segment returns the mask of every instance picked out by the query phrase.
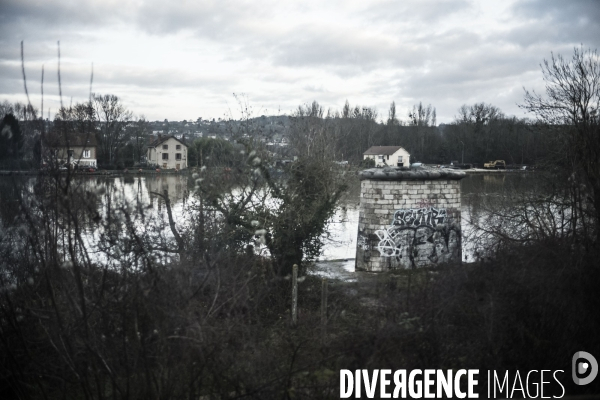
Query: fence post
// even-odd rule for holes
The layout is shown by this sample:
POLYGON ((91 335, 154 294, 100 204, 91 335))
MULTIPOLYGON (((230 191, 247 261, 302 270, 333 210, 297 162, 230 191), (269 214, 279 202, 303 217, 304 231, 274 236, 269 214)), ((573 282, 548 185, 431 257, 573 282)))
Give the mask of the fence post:
POLYGON ((321 305, 321 325, 322 343, 325 343, 326 336, 327 314, 327 279, 323 278, 322 281, 321 305))
POLYGON ((292 325, 295 327, 297 324, 297 318, 298 284, 298 265, 294 263, 293 267, 292 282, 292 325))

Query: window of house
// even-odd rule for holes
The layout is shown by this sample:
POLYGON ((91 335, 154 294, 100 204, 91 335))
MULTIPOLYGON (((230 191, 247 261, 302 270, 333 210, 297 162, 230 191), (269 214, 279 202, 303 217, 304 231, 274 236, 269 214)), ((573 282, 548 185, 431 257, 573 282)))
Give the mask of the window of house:
POLYGON ((398 163, 403 163, 403 156, 398 156, 398 163))
POLYGON ((379 155, 378 157, 380 160, 384 160, 384 156, 383 155, 379 155))
POLYGON ((387 155, 387 160, 389 160, 389 157, 391 156, 387 155))
POLYGON ((90 158, 91 156, 91 151, 89 150, 84 150, 83 153, 82 157, 85 158, 90 158))
POLYGON ((73 155, 74 151, 71 149, 69 150, 68 151, 68 157, 73 157, 73 155))
POLYGON ((162 153, 162 159, 164 160, 168 160, 168 153, 162 153))
POLYGON ((176 150, 180 150, 181 149, 181 145, 176 145, 176 150))
POLYGON ((162 148, 164 150, 168 150, 168 145, 163 145, 162 148))
POLYGON ((181 153, 176 153, 176 160, 181 160, 182 156, 181 158, 181 153))

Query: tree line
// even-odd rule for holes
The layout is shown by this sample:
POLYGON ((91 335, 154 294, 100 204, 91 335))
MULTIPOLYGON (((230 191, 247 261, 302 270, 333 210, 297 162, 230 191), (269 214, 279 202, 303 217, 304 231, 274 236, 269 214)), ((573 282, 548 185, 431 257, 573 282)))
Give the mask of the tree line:
MULTIPOLYGON (((483 102, 460 106, 452 123, 436 125, 436 109, 431 105, 416 104, 404 119, 399 118, 395 102, 391 103, 386 120, 381 119, 376 109, 357 105, 352 108, 347 100, 341 111, 326 110, 316 100, 312 104, 300 105, 290 116, 290 123, 283 131, 283 136, 289 139, 290 147, 279 155, 285 157, 308 155, 319 153, 321 157, 358 164, 362 161, 364 152, 371 146, 402 146, 410 153, 412 162, 446 164, 456 160, 461 163, 482 164, 490 160, 503 159, 508 164, 538 164, 560 148, 556 132, 540 129, 534 121, 505 115, 498 107, 483 102)), ((58 131, 57 125, 71 124, 73 132, 94 133, 98 144, 98 164, 108 168, 130 167, 144 161, 148 142, 152 132, 151 123, 142 116, 137 117, 127 109, 117 95, 92 95, 92 102, 80 103, 59 110, 53 121, 38 119, 39 111, 22 103, 0 103, 0 114, 3 118, 0 139, 3 150, 0 154, 0 163, 29 161, 24 166, 35 166, 39 155, 39 143, 43 135, 58 131)), ((236 141, 236 133, 240 126, 253 125, 253 129, 246 129, 254 141, 267 138, 270 133, 259 126, 258 121, 226 121, 218 138, 236 141)), ((202 147, 232 147, 224 144, 206 144, 206 138, 195 143, 191 139, 187 142, 191 149, 189 165, 201 165, 202 147)))
POLYGON ((137 117, 127 109, 118 96, 111 94, 91 94, 89 102, 77 103, 60 109, 52 120, 42 118, 40 111, 36 107, 18 102, 12 103, 5 101, 0 104, 0 115, 2 119, 0 123, 0 147, 6 150, 0 151, 0 165, 5 168, 39 168, 41 161, 40 149, 50 137, 59 137, 68 134, 80 134, 93 135, 97 143, 97 157, 99 165, 107 167, 130 166, 142 160, 146 153, 147 138, 151 131, 149 122, 142 116, 137 117))
POLYGON ((377 109, 357 106, 352 108, 347 101, 341 112, 326 110, 316 101, 311 104, 300 106, 291 116, 293 121, 289 133, 294 150, 301 154, 318 151, 337 160, 346 160, 352 163, 359 163, 363 158, 363 152, 372 146, 403 146, 411 155, 411 160, 425 163, 446 164, 456 160, 460 163, 482 164, 490 160, 503 159, 509 164, 538 164, 556 149, 556 135, 542 130, 531 120, 507 116, 497 107, 483 102, 459 107, 453 123, 436 125, 436 111, 434 107, 420 103, 414 106, 405 119, 398 118, 395 101, 391 103, 386 121, 378 120, 377 109))

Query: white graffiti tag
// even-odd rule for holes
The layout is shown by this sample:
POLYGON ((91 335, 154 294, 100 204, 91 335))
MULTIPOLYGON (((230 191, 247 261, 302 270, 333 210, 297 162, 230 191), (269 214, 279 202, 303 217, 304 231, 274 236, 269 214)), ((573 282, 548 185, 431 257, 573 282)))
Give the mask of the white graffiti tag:
POLYGON ((401 248, 396 247, 395 240, 394 241, 396 231, 392 226, 386 230, 377 230, 375 233, 380 240, 377 249, 382 257, 391 257, 400 255, 401 248))
POLYGON ((444 224, 447 217, 446 209, 439 209, 432 207, 426 207, 428 208, 410 209, 405 209, 397 210, 394 214, 394 218, 391 225, 393 226, 408 227, 428 226, 435 227, 439 224, 444 224))

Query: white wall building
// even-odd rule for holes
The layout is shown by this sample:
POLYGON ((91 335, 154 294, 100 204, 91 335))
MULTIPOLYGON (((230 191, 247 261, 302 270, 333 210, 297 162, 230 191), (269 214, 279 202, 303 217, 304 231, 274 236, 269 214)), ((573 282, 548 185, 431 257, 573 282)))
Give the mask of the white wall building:
POLYGON ((180 170, 188 167, 187 145, 173 136, 168 136, 160 137, 148 145, 147 154, 147 160, 149 164, 154 164, 163 169, 176 169, 180 170))
POLYGON ((363 156, 365 160, 370 158, 375 160, 375 166, 403 166, 410 167, 410 155, 402 146, 373 146, 363 153, 363 156))
POLYGON ((71 133, 64 135, 54 134, 50 133, 44 137, 43 144, 44 148, 43 155, 45 165, 54 164, 58 166, 68 165, 72 167, 78 167, 83 168, 92 167, 97 168, 97 142, 94 134, 90 133, 85 134, 79 133, 71 133))

